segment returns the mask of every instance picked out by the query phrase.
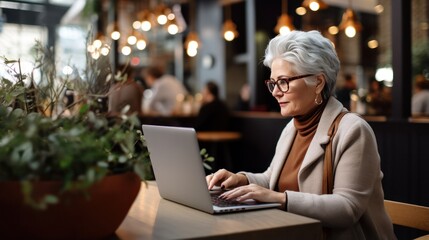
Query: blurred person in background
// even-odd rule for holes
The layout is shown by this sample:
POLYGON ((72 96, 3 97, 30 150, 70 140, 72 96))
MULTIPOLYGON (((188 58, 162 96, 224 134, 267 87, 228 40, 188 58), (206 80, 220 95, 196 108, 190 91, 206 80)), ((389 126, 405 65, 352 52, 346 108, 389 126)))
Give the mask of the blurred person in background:
POLYGON ((422 75, 417 75, 415 78, 415 89, 414 93, 412 97, 412 108, 411 108, 413 117, 414 116, 429 116, 429 80, 427 79, 422 75))
POLYGON ((129 115, 134 113, 141 114, 142 106, 142 100, 144 88, 134 80, 135 75, 135 71, 131 67, 127 65, 128 66, 122 66, 119 68, 122 72, 121 75, 124 79, 115 82, 110 88, 108 96, 108 116, 116 116, 122 113, 129 115))
POLYGON ((370 85, 368 95, 366 98, 367 104, 367 114, 370 115, 390 115, 391 111, 391 101, 392 103, 390 88, 385 86, 382 81, 378 81, 374 78, 370 81, 370 85))
POLYGON ((230 124, 230 110, 224 101, 219 98, 219 88, 217 84, 213 81, 208 81, 205 85, 201 93, 202 95, 202 104, 197 116, 195 128, 198 131, 224 131, 229 130, 230 124))
POLYGON ((250 87, 248 83, 244 83, 246 84, 243 84, 240 90, 240 94, 239 95, 236 103, 235 110, 240 111, 250 111, 250 87))
POLYGON ((344 83, 336 92, 336 96, 339 101, 349 110, 350 110, 350 97, 353 90, 356 90, 356 84, 351 74, 345 74, 344 77, 344 83))
POLYGON ((170 116, 174 114, 177 107, 178 97, 184 99, 188 93, 186 89, 182 83, 175 77, 171 75, 165 73, 160 67, 156 66, 147 67, 143 72, 145 82, 152 92, 152 95, 147 99, 148 113, 155 115, 170 116))

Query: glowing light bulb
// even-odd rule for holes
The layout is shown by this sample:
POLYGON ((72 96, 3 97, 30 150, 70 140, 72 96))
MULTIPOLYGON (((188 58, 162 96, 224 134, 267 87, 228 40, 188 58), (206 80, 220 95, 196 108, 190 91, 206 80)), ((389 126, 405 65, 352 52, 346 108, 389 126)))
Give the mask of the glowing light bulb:
POLYGON ((166 15, 159 15, 157 18, 157 22, 161 25, 163 25, 167 23, 168 19, 166 15))
POLYGON ((347 37, 352 38, 356 35, 356 29, 352 26, 347 26, 345 29, 345 33, 347 37))
POLYGON ((328 32, 332 35, 334 35, 338 34, 339 30, 340 29, 336 26, 332 26, 328 28, 328 32))
POLYGON ((131 52, 131 48, 128 46, 124 46, 121 50, 122 54, 126 56, 128 56, 131 52))
POLYGON ((141 29, 144 31, 149 31, 151 29, 151 25, 150 21, 143 21, 141 24, 141 29))
POLYGON ((114 40, 118 40, 119 39, 121 35, 119 31, 113 31, 111 34, 111 38, 114 40))
POLYGON ((92 45, 88 45, 87 47, 87 51, 91 53, 95 52, 95 47, 92 45))
POLYGON ((127 40, 128 44, 133 45, 137 42, 137 38, 133 35, 129 36, 127 40))
POLYGON ((189 48, 188 46, 187 51, 188 56, 193 57, 197 55, 197 50, 198 52, 197 48, 189 48))
POLYGON ((368 41, 368 46, 370 49, 374 49, 378 47, 378 41, 374 39, 375 40, 372 40, 368 41))
POLYGON ((95 41, 94 39, 93 46, 96 48, 100 48, 102 44, 101 40, 97 39, 95 41))
POLYGON ((147 45, 146 41, 142 40, 138 40, 136 44, 137 49, 141 50, 145 49, 147 45))
POLYGON ((282 26, 279 31, 280 35, 285 35, 290 32, 291 32, 291 29, 290 28, 286 26, 282 26))
POLYGON ((224 39, 228 41, 231 41, 235 39, 235 35, 233 31, 226 31, 224 34, 224 39))
POLYGON ((179 29, 177 25, 175 24, 170 24, 167 29, 168 33, 172 35, 174 35, 178 33, 179 29))
POLYGON ((320 7, 319 3, 317 2, 312 2, 309 4, 309 8, 313 11, 318 11, 320 7))
POLYGON ((139 21, 134 21, 132 25, 134 29, 136 29, 137 30, 141 28, 141 22, 139 21))
POLYGON ((107 56, 109 54, 110 50, 108 47, 103 47, 100 49, 100 53, 104 56, 107 56))
POLYGON ((97 50, 95 53, 94 51, 91 55, 92 58, 96 60, 100 57, 100 54, 97 50))
POLYGON ((189 42, 187 48, 192 48, 197 49, 198 47, 198 42, 194 40, 193 40, 189 42))
POLYGON ((295 12, 299 15, 301 16, 306 14, 307 11, 306 8, 302 7, 297 7, 299 8, 296 8, 295 12))

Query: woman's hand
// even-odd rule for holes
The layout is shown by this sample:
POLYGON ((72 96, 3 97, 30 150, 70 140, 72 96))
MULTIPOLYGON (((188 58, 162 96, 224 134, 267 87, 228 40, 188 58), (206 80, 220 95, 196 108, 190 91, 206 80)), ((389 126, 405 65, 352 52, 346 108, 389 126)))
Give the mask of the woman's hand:
POLYGON ((283 207, 287 201, 286 194, 274 191, 268 189, 255 184, 249 184, 249 185, 238 187, 223 193, 218 197, 229 200, 244 201, 248 199, 251 199, 262 202, 272 202, 281 203, 283 207))
POLYGON ((208 185, 208 189, 210 190, 215 186, 219 186, 223 189, 229 189, 234 188, 240 186, 247 185, 248 181, 246 176, 242 174, 235 174, 231 172, 224 169, 219 169, 216 173, 206 176, 206 180, 208 185))

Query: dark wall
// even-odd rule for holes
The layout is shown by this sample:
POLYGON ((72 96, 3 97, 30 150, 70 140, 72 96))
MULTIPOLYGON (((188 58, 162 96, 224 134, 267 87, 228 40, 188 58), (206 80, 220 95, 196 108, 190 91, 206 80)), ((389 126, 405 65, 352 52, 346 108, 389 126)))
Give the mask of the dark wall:
POLYGON ((282 117, 275 117, 267 119, 266 117, 245 117, 235 116, 233 122, 234 130, 241 132, 242 136, 239 147, 238 148, 234 148, 235 152, 233 168, 234 171, 239 171, 262 172, 268 167, 274 155, 276 144, 281 132, 290 119, 286 119, 282 117))
MULTIPOLYGON (((385 195, 385 199, 390 199, 398 201, 412 203, 427 206, 429 206, 429 175, 426 173, 429 168, 429 123, 390 122, 369 122, 373 129, 376 135, 381 159, 381 165, 384 175, 383 184, 385 195)), ((403 227, 395 226, 395 231, 399 239, 413 239, 424 234, 423 232, 403 227)))
POLYGON ((373 129, 377 138, 379 148, 379 152, 382 160, 382 169, 385 175, 383 181, 386 198, 395 200, 429 206, 429 176, 426 172, 429 168, 429 123, 391 122, 369 122, 373 129))

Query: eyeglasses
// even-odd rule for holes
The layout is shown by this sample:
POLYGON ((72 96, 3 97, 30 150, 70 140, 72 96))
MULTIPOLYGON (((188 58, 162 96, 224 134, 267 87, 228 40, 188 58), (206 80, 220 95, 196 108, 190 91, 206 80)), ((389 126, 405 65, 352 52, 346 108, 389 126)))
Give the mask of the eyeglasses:
POLYGON ((280 91, 284 93, 288 92, 289 88, 289 83, 294 80, 301 79, 307 77, 315 75, 313 74, 305 74, 307 75, 302 75, 291 77, 283 77, 276 80, 268 79, 270 80, 265 80, 265 83, 271 93, 273 92, 276 85, 280 91))

